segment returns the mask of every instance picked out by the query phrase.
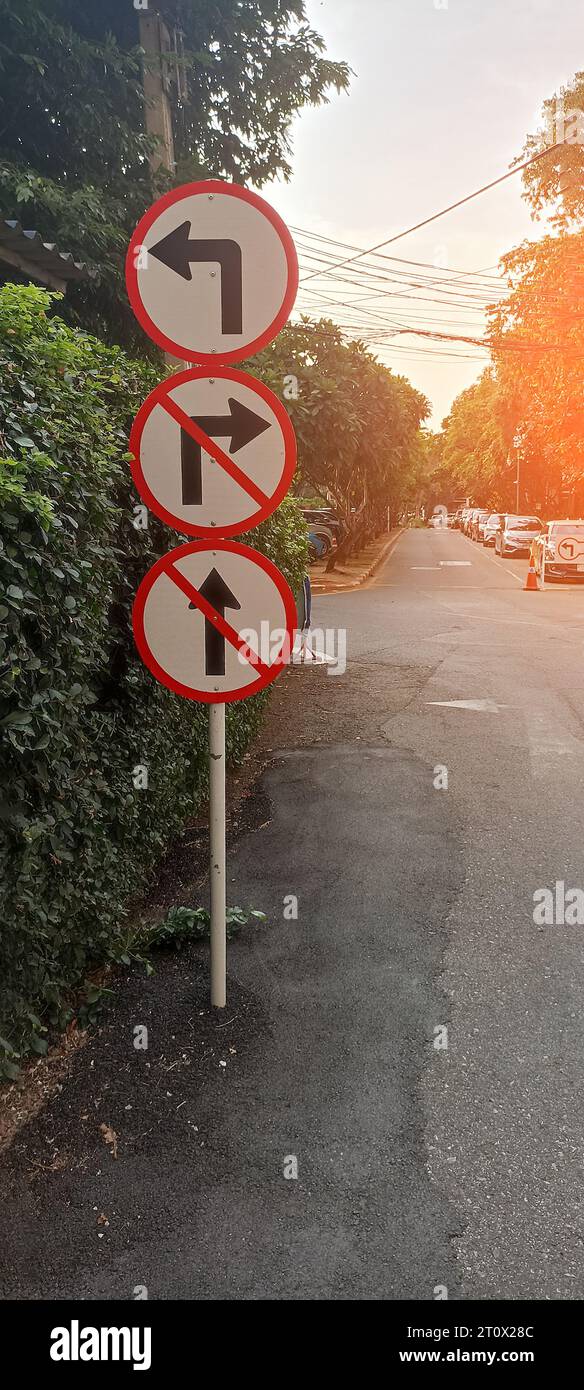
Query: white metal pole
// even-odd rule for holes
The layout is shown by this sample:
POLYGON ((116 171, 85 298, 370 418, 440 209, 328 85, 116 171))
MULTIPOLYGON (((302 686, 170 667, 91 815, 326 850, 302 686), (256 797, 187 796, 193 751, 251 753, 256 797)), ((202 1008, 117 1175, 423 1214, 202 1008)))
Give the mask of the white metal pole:
POLYGON ((211 1004, 222 1009, 226 1003, 226 852, 225 848, 226 830, 225 785, 225 704, 213 703, 209 707, 210 818, 210 896, 211 1004))

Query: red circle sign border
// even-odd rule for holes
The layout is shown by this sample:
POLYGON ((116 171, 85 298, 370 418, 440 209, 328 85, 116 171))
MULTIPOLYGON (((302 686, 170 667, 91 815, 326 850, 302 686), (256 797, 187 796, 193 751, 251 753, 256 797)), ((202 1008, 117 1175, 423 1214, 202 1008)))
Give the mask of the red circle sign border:
MULTIPOLYGON (((132 615, 134 637, 141 659, 158 681, 174 693, 191 700, 203 703, 232 703, 257 693, 268 686, 284 669, 288 662, 281 660, 275 661, 266 674, 258 677, 256 681, 232 691, 220 692, 196 691, 176 680, 161 667, 148 646, 144 626, 144 614, 146 602, 154 584, 161 574, 167 572, 170 565, 185 555, 214 549, 205 540, 186 543, 165 554, 152 566, 141 582, 134 600, 132 615)), ((291 652, 293 644, 297 620, 296 604, 291 589, 284 577, 272 561, 252 548, 241 543, 227 540, 217 545, 217 550, 239 554, 250 560, 265 572, 276 586, 283 601, 286 619, 286 632, 291 652)))
POLYGON ((155 202, 142 217, 133 233, 128 247, 125 270, 127 291, 132 309, 143 330, 162 349, 180 358, 205 366, 219 366, 237 362, 252 356, 275 338, 286 323, 296 298, 299 276, 297 253, 291 234, 280 216, 263 198, 239 185, 217 180, 204 180, 183 185, 170 191, 155 202), (250 203, 271 223, 283 244, 288 270, 287 288, 281 307, 267 329, 252 341, 228 352, 208 353, 193 351, 174 341, 159 329, 144 307, 138 288, 138 270, 136 264, 136 249, 144 244, 144 239, 157 217, 168 208, 188 197, 201 194, 219 194, 235 197, 250 203))
POLYGON ((244 372, 227 368, 218 369, 215 377, 246 386, 260 396, 273 412, 281 428, 285 446, 285 463, 280 481, 267 503, 263 504, 248 519, 225 526, 208 527, 187 523, 164 507, 152 492, 144 477, 140 456, 141 443, 144 427, 152 411, 175 387, 191 381, 209 378, 208 368, 191 368, 167 378, 153 389, 140 408, 133 422, 128 447, 133 456, 130 465, 134 482, 139 494, 148 507, 156 516, 181 534, 218 539, 243 534, 271 515, 277 508, 290 488, 297 462, 296 436, 288 413, 275 393, 255 378, 244 372))

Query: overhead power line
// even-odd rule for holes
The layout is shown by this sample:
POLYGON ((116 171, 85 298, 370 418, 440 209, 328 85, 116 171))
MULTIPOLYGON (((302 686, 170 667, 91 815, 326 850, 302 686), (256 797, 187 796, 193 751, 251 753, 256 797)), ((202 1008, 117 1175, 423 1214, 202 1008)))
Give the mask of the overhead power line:
POLYGON ((472 271, 446 266, 441 267, 429 262, 413 260, 397 256, 387 255, 380 251, 369 253, 354 244, 296 227, 290 227, 296 239, 300 237, 309 241, 316 241, 359 253, 363 256, 374 254, 380 260, 394 263, 399 265, 410 266, 450 275, 479 280, 500 281, 506 278, 499 273, 495 274, 490 273, 498 267, 488 267, 481 270, 472 271))
POLYGON ((302 284, 308 280, 329 274, 331 270, 337 270, 349 265, 365 256, 371 255, 432 223, 452 211, 466 204, 486 192, 499 185, 560 147, 560 142, 557 143, 510 170, 477 190, 427 218, 364 251, 360 251, 353 255, 342 259, 332 266, 319 271, 313 271, 303 279, 302 284))

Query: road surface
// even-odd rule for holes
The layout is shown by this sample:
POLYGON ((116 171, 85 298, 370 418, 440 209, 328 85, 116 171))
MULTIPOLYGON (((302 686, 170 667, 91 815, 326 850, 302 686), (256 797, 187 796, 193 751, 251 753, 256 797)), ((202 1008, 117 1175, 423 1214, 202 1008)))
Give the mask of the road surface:
POLYGON ((583 1224, 584 1158, 584 927, 534 923, 534 892, 557 883, 584 888, 582 844, 584 588, 557 585, 537 595, 522 591, 526 562, 498 560, 455 532, 408 531, 367 588, 315 602, 313 625, 347 628, 347 673, 297 667, 282 680, 274 695, 272 762, 255 794, 253 826, 239 836, 230 857, 231 896, 268 912, 271 925, 246 933, 230 947, 228 1008, 218 1022, 208 1009, 205 953, 198 947, 163 960, 151 980, 133 972, 98 1034, 77 1056, 70 1079, 22 1135, 6 1161, 2 1296, 131 1298, 139 1286, 155 1299, 432 1300, 440 1288, 452 1299, 584 1298, 583 1224), (131 1046, 136 1024, 149 1027, 149 1051, 131 1046), (117 1159, 99 1127, 103 1123, 117 1134, 117 1159))

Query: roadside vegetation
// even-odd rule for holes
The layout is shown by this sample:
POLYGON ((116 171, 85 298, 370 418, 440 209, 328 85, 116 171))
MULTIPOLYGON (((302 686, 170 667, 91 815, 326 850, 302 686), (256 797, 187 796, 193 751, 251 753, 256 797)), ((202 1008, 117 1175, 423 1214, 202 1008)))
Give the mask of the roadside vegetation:
POLYGON ((584 73, 578 73, 568 88, 544 103, 545 130, 528 137, 522 158, 528 158, 558 137, 559 122, 579 124, 580 138, 574 143, 563 144, 523 172, 524 195, 537 219, 544 213, 550 220, 551 233, 539 241, 526 241, 503 256, 500 267, 507 279, 507 292, 490 311, 487 337, 493 363, 476 383, 458 397, 431 447, 431 485, 433 493, 470 498, 502 510, 516 508, 515 480, 519 466, 521 508, 548 516, 582 516, 584 512, 584 222, 584 73))
MULTIPOLYGON (((5 286, 0 292, 0 570, 3 596, 0 611, 0 782, 3 789, 0 831, 0 1035, 0 1069, 13 1071, 14 1053, 29 1045, 42 1052, 45 1024, 66 1022, 67 990, 82 979, 89 963, 115 957, 117 938, 123 940, 126 901, 144 891, 152 867, 206 790, 206 709, 175 697, 150 677, 134 651, 130 619, 133 594, 149 565, 169 548, 169 532, 152 517, 146 530, 134 527, 136 500, 127 464, 127 438, 132 416, 158 376, 157 369, 66 325, 52 310, 52 296, 39 288, 5 286)), ((297 591, 305 568, 306 540, 296 504, 290 498, 248 540, 270 556, 297 591)), ((228 707, 227 736, 230 759, 240 758, 259 724, 264 695, 228 707)))
MULTIPOLYGON (((262 185, 274 176, 290 174, 289 124, 305 105, 317 105, 349 85, 347 64, 330 61, 299 0, 266 0, 260 6, 225 0, 203 8, 193 0, 161 0, 160 7, 179 45, 169 79, 177 169, 151 171, 152 140, 146 133, 137 10, 116 0, 85 7, 70 0, 3 0, 0 111, 0 216, 17 220, 91 268, 92 279, 70 286, 65 299, 33 285, 7 283, 0 288, 0 647, 0 807, 0 1076, 14 1077, 21 1057, 46 1051, 48 1027, 65 1025, 71 1016, 71 990, 80 990, 92 966, 128 955, 129 904, 141 897, 166 846, 206 795, 207 712, 202 706, 177 699, 147 674, 134 650, 130 618, 133 595, 148 566, 175 542, 154 517, 138 525, 126 444, 133 415, 167 367, 137 326, 127 303, 122 268, 130 232, 155 197, 173 185, 209 175, 262 185)), ((430 409, 424 397, 384 367, 359 343, 346 343, 333 322, 291 324, 249 367, 284 398, 299 439, 298 488, 324 497, 337 508, 345 531, 331 564, 353 553, 386 526, 388 507, 394 516, 424 456, 420 426, 430 409)), ((298 593, 307 562, 307 533, 297 502, 290 496, 267 522, 244 538, 272 558, 298 593)), ((228 758, 240 759, 259 725, 266 694, 227 708, 228 758)))

